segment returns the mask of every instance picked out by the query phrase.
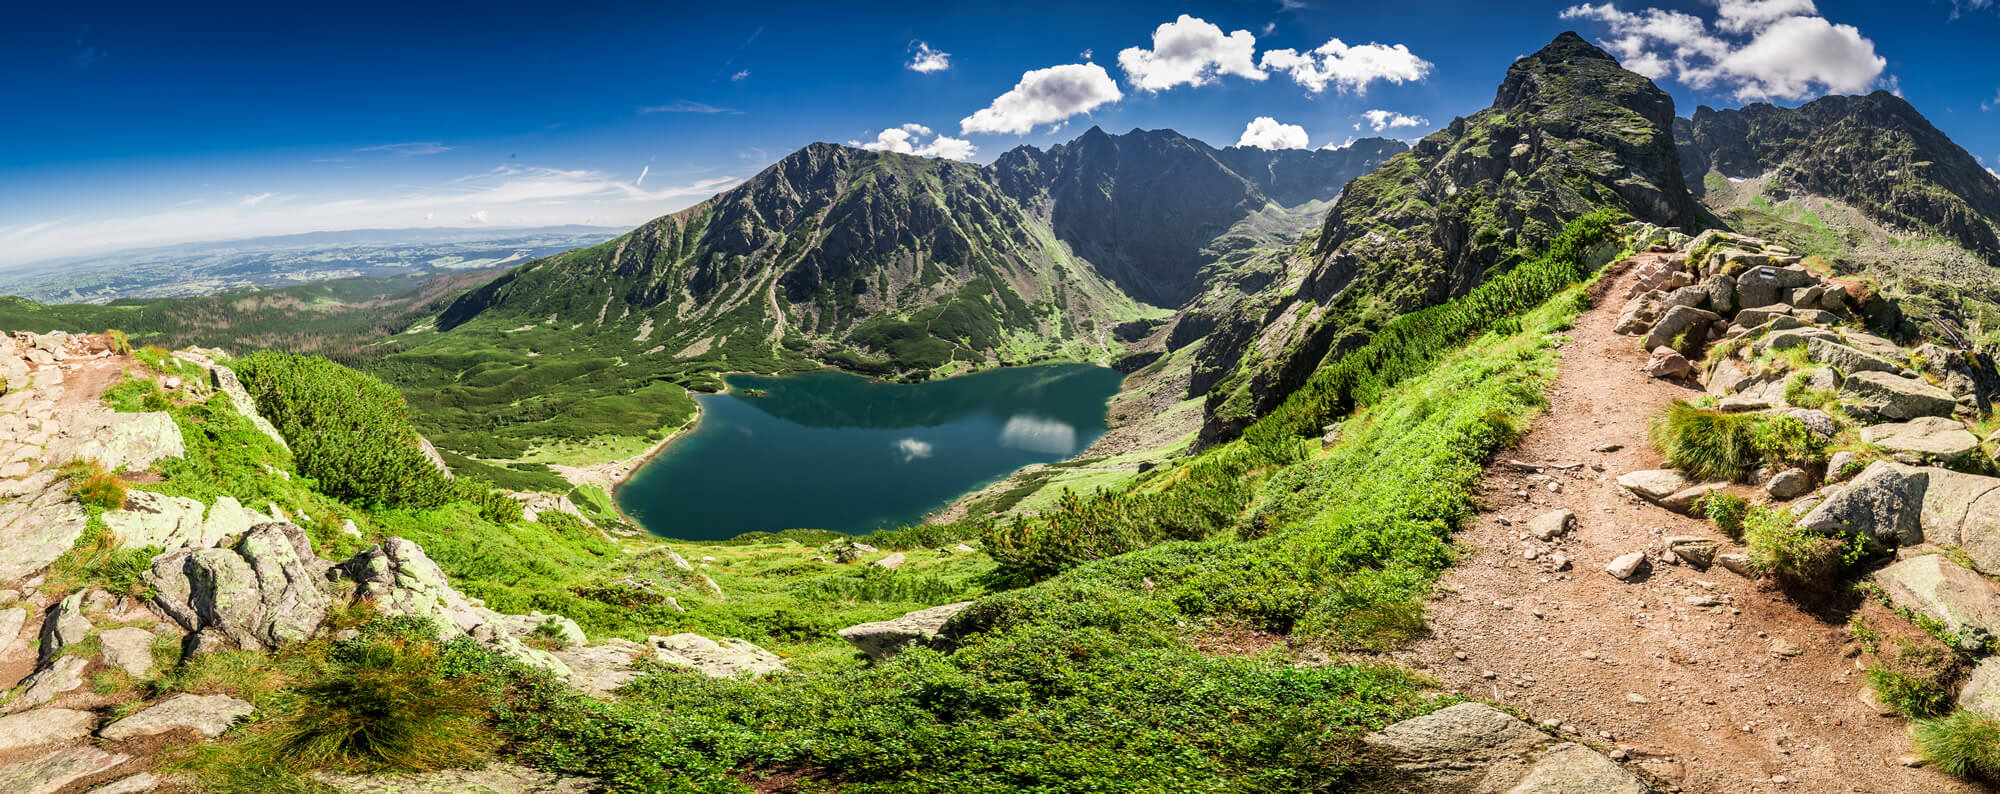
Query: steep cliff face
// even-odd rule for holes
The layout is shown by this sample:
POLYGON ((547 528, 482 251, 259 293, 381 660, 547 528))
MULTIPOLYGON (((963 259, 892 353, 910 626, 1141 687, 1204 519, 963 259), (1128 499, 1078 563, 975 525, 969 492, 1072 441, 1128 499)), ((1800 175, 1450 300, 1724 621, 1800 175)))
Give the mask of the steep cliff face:
POLYGON ((1326 217, 1310 250, 1299 251, 1265 291, 1242 302, 1202 343, 1194 386, 1210 389, 1205 440, 1229 438, 1299 384, 1324 361, 1356 346, 1387 318, 1461 295, 1489 276, 1512 266, 1521 252, 1536 252, 1570 219, 1604 206, 1665 226, 1689 226, 1696 218, 1696 206, 1686 190, 1672 133, 1673 105, 1669 95, 1571 32, 1511 66, 1491 108, 1455 121, 1376 171, 1351 182, 1326 217))
POLYGON ((1970 155, 1903 99, 1885 91, 1862 96, 1829 96, 1792 109, 1757 103, 1737 110, 1715 110, 1704 106, 1676 125, 1686 182, 1699 193, 1710 173, 1729 179, 1765 179, 1778 191, 1832 198, 1863 210, 1877 222, 1912 230, 1929 230, 1992 262, 2000 262, 2000 184, 1970 155))
POLYGON ((1002 155, 991 168, 996 182, 1028 209, 1046 216, 1055 235, 1135 298, 1160 306, 1177 307, 1198 291, 1200 270, 1215 259, 1203 250, 1247 216, 1271 206, 1290 207, 1335 197, 1349 180, 1372 169, 1405 146, 1395 141, 1368 139, 1341 150, 1268 150, 1240 147, 1219 150, 1169 130, 1135 130, 1115 137, 1094 126, 1074 141, 1044 150, 1021 146, 1002 155))

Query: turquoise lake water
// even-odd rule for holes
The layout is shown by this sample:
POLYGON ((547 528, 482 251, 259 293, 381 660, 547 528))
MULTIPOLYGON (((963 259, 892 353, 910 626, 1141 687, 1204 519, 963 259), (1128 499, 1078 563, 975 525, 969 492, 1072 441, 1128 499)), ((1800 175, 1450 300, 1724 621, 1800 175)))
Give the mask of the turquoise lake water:
POLYGON ((1072 364, 1009 368, 918 384, 879 383, 831 370, 780 377, 729 375, 729 393, 697 396, 702 413, 698 428, 673 442, 618 491, 619 506, 652 533, 691 541, 724 539, 748 532, 817 527, 855 534, 922 521, 926 515, 1024 465, 1058 461, 1075 456, 1104 434, 1107 406, 1124 376, 1108 368, 1072 364), (752 389, 766 392, 762 397, 744 396, 752 389))

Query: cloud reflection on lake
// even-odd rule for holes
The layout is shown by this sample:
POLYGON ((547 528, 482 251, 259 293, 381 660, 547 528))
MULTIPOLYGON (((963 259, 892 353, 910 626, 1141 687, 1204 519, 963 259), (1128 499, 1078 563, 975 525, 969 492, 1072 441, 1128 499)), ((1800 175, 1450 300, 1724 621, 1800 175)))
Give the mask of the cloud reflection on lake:
POLYGON ((1072 454, 1077 444, 1077 430, 1073 425, 1061 421, 1023 414, 1009 418, 1002 430, 1000 437, 1002 444, 1015 448, 1050 454, 1072 454))

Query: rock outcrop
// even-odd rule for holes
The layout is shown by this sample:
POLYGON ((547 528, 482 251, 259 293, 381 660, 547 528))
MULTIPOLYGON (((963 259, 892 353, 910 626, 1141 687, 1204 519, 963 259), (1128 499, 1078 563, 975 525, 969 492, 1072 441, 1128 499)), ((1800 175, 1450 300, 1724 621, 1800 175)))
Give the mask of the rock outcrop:
POLYGON ((927 645, 937 640, 949 620, 970 606, 972 602, 960 602, 914 611, 892 620, 859 624, 842 629, 838 635, 874 660, 887 659, 911 644, 927 645))
POLYGON ((197 695, 184 693, 174 695, 108 725, 99 732, 103 738, 115 741, 125 741, 177 731, 191 731, 206 739, 212 739, 220 735, 236 722, 254 712, 256 708, 248 702, 226 695, 197 695))
POLYGON ((2000 637, 2000 585, 1953 562, 1943 554, 1922 554, 1888 566, 1875 573, 1875 580, 1894 605, 1938 621, 1957 638, 1962 648, 1982 649, 1988 641, 2000 637))
POLYGON ((717 641, 691 632, 662 637, 650 637, 648 642, 656 659, 667 664, 693 669, 713 678, 760 677, 787 669, 781 658, 743 639, 729 638, 717 641))
MULTIPOLYGON (((338 565, 338 575, 354 583, 353 598, 370 602, 383 614, 426 619, 436 626, 440 637, 470 636, 502 653, 523 662, 565 676, 571 671, 551 653, 528 646, 521 638, 537 629, 544 620, 502 615, 459 593, 450 585, 444 573, 418 544, 399 537, 390 537, 381 545, 359 553, 338 565)), ((567 636, 581 636, 573 623, 558 628, 567 636)))
POLYGON ((323 623, 332 598, 325 575, 328 565, 316 557, 305 531, 293 524, 273 522, 255 526, 234 547, 189 549, 157 556, 143 579, 156 590, 154 603, 193 637, 192 648, 229 647, 270 650, 309 638, 323 623))
POLYGON ((1641 778, 1585 746, 1557 739, 1492 707, 1478 703, 1462 703, 1419 717, 1400 722, 1363 737, 1360 781, 1353 790, 1360 794, 1483 793, 1575 792, 1579 794, 1644 794, 1653 790, 1641 778))

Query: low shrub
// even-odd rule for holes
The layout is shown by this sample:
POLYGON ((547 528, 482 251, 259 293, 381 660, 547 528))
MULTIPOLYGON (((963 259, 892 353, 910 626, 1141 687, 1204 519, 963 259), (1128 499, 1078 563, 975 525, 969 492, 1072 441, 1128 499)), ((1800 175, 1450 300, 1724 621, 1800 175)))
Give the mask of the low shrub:
POLYGON ((1952 708, 1952 686, 1960 670, 1958 658, 1954 652, 1933 638, 1927 636, 1920 638, 1898 638, 1896 650, 1888 654, 1877 650, 1878 664, 1866 670, 1867 681, 1881 702, 1906 718, 1917 719, 1941 716, 1952 708))
POLYGON ((1740 540, 1743 535, 1745 518, 1750 508, 1750 504, 1740 496, 1724 491, 1711 491, 1701 499, 1700 510, 1726 535, 1732 539, 1740 540))
POLYGON ((1747 513, 1743 537, 1752 566, 1765 575, 1772 577, 1784 588, 1797 593, 1820 594, 1831 592, 1839 583, 1847 568, 1863 555, 1867 543, 1861 535, 1854 535, 1844 540, 1816 533, 1800 527, 1783 511, 1758 506, 1747 513))
POLYGON ((107 472, 100 463, 94 460, 77 460, 65 465, 60 472, 67 478, 71 494, 86 507, 101 510, 115 510, 123 507, 127 491, 127 484, 114 474, 107 472))
POLYGON ((1914 736, 1921 757, 1927 764, 1948 774, 1964 776, 1977 776, 1990 779, 2000 776, 2000 720, 1970 711, 1958 710, 1943 718, 1920 721, 1915 725, 1914 736))
POLYGON ((1799 420, 1787 415, 1732 413, 1700 407, 1678 399, 1655 416, 1649 431, 1650 441, 1665 457, 1668 465, 1701 480, 1739 480, 1761 464, 1808 465, 1824 460, 1826 443, 1799 420))

